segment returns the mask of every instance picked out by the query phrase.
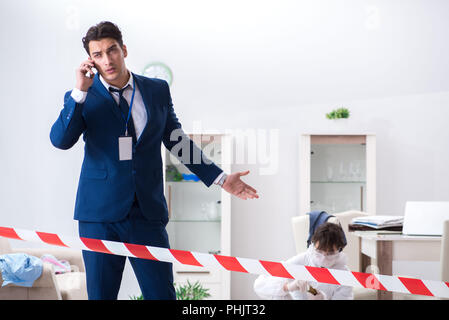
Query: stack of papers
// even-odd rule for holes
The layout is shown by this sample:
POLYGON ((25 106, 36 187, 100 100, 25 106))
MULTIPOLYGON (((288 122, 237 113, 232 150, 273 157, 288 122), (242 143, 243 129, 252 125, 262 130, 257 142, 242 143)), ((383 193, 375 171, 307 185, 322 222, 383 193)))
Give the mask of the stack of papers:
POLYGON ((367 216, 359 217, 352 219, 351 224, 365 226, 375 229, 380 229, 392 227, 402 227, 404 216, 389 216, 376 215, 372 216, 367 216))

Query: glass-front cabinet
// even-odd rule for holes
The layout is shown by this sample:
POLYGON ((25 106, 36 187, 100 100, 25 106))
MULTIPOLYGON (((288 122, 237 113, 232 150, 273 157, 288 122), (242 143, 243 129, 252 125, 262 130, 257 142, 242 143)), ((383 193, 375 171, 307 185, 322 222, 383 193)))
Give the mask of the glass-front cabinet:
MULTIPOLYGON (((169 213, 169 221, 167 228, 171 248, 213 254, 230 255, 230 236, 231 216, 230 195, 220 187, 214 184, 208 187, 194 174, 163 146, 162 147, 164 170, 165 195, 169 213)), ((208 291, 211 295, 208 299, 230 299, 230 273, 225 270, 197 267, 178 264, 173 264, 174 278, 175 285, 184 285, 188 281, 193 284, 198 280, 203 287, 209 289, 208 291)), ((192 141, 202 149, 206 157, 223 169, 226 173, 230 173, 230 163, 225 160, 229 154, 230 136, 221 134, 202 134, 187 134, 192 141)))
POLYGON ((376 155, 375 151, 376 141, 374 134, 302 134, 300 141, 300 178, 299 182, 300 214, 305 214, 311 211, 325 211, 331 214, 354 210, 375 214, 376 191, 376 155))

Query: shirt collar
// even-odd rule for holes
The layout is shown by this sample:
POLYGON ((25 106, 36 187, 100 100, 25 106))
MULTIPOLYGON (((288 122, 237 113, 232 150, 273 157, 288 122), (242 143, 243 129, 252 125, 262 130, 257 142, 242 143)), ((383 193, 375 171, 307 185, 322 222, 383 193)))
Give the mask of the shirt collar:
MULTIPOLYGON (((118 88, 107 83, 105 79, 100 75, 99 74, 99 78, 102 84, 103 84, 108 92, 110 87, 117 89, 122 89, 122 88, 118 88)), ((133 90, 133 74, 128 69, 128 71, 130 75, 129 79, 127 83, 123 88, 129 85, 133 90)))

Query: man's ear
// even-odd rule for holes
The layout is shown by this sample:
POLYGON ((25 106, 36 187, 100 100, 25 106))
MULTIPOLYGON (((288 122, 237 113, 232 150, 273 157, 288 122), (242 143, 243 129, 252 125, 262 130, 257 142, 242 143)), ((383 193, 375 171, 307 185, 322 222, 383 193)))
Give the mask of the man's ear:
POLYGON ((123 45, 122 48, 124 56, 125 59, 127 56, 127 50, 126 45, 123 45))

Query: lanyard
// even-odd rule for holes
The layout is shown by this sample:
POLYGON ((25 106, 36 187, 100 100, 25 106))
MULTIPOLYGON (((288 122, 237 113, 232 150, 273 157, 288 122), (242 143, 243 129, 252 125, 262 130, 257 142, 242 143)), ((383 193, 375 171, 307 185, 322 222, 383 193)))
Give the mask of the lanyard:
MULTIPOLYGON (((128 115, 126 119, 125 120, 125 116, 121 110, 121 112, 123 119, 125 122, 126 129, 125 130, 125 136, 128 136, 128 123, 131 116, 131 114, 133 103, 135 92, 135 87, 136 89, 135 83, 135 79, 133 76, 133 90, 129 107, 128 115)), ((120 101, 119 102, 120 104, 120 101)))

